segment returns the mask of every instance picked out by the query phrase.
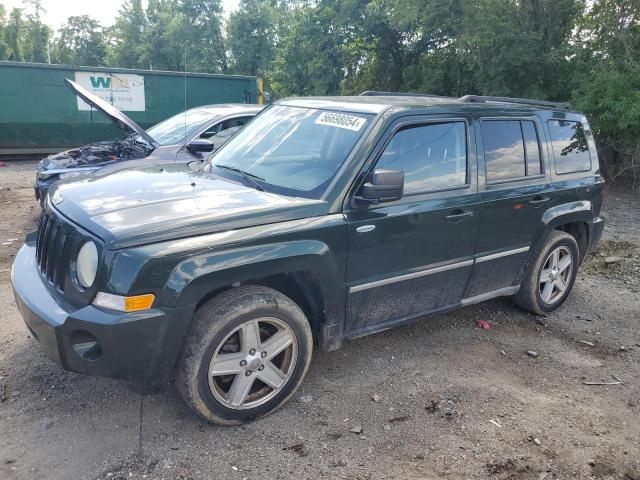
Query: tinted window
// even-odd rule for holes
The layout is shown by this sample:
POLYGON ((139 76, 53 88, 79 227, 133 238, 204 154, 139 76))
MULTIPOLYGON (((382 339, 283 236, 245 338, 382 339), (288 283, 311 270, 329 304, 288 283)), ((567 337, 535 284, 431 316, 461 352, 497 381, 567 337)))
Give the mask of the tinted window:
POLYGON ((530 121, 521 121, 522 133, 524 138, 526 159, 526 176, 534 175, 542 174, 541 158, 538 137, 534 122, 530 121))
POLYGON ((457 186, 466 184, 467 157, 466 144, 466 127, 464 122, 450 122, 452 123, 434 124, 413 126, 399 131, 395 134, 385 149, 376 167, 403 171, 405 175, 405 193, 411 193, 457 186))
POLYGON ((591 163, 588 146, 584 131, 581 123, 577 122, 561 120, 550 120, 548 124, 551 136, 554 155, 556 173, 561 174, 583 171, 587 171, 591 169, 591 163))
POLYGON ((487 182, 492 182, 526 176, 525 163, 525 153, 520 121, 482 121, 482 132, 486 173, 487 182))

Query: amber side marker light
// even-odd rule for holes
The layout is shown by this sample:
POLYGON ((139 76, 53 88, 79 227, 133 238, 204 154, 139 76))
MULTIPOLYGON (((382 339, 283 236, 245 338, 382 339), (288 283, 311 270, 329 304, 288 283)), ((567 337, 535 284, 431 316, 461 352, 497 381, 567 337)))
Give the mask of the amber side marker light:
POLYGON ((132 296, 123 296, 102 292, 98 292, 93 302, 93 305, 103 308, 125 312, 135 312, 150 309, 155 299, 154 294, 147 294, 132 296))

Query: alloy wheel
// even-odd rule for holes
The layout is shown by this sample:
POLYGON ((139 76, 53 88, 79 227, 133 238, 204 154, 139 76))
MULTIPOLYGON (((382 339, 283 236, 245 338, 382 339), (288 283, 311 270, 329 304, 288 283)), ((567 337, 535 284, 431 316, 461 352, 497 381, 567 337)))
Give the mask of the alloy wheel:
POLYGON ((546 259, 540 274, 539 283, 539 291, 542 302, 546 304, 552 304, 562 297, 568 287, 573 270, 573 257, 570 250, 564 246, 559 246, 552 251, 546 259))
POLYGON ((226 407, 237 410, 257 407, 269 401, 287 384, 295 368, 298 346, 298 342, 294 332, 286 323, 279 319, 270 317, 249 320, 236 327, 216 348, 209 364, 208 379, 211 392, 216 399, 226 407))

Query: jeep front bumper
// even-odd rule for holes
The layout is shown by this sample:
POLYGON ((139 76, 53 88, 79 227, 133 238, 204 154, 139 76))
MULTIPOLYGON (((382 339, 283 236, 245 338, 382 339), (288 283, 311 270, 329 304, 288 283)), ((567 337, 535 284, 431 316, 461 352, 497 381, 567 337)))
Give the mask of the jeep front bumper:
POLYGON ((35 243, 27 243, 19 251, 12 266, 11 280, 18 308, 27 326, 47 356, 65 369, 89 375, 109 377, 147 388, 155 388, 171 378, 182 340, 189 325, 195 306, 188 306, 177 308, 156 308, 141 312, 127 313, 106 311, 90 305, 77 309, 65 302, 60 294, 52 293, 38 272, 35 257, 35 243))

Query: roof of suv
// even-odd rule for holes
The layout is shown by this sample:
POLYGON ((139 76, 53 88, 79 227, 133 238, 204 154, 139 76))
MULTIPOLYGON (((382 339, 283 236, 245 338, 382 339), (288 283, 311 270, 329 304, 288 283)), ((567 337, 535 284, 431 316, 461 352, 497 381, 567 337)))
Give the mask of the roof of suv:
POLYGON ((216 104, 204 105, 192 108, 191 110, 204 110, 208 111, 213 114, 223 115, 236 113, 239 112, 257 112, 261 111, 264 107, 264 105, 250 104, 235 104, 229 103, 227 104, 216 104))
POLYGON ((501 110, 512 109, 520 111, 525 110, 550 110, 568 112, 575 112, 574 108, 568 103, 516 98, 468 95, 460 98, 417 94, 403 94, 387 92, 365 92, 358 96, 300 97, 285 99, 277 103, 284 105, 300 106, 323 109, 327 109, 376 114, 393 107, 398 107, 404 109, 423 109, 427 107, 440 107, 460 109, 493 108, 501 110))

